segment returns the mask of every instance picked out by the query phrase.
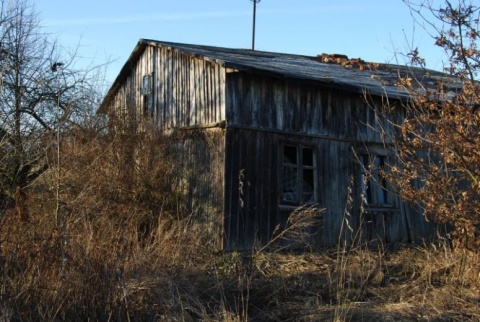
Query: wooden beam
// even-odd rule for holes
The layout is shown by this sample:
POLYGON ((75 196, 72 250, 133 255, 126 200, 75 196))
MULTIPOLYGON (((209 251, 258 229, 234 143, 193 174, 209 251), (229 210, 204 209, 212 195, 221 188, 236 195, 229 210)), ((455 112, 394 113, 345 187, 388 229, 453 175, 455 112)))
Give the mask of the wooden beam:
POLYGON ((195 130, 199 129, 218 128, 222 128, 222 129, 226 128, 226 121, 220 121, 222 122, 211 123, 209 124, 197 125, 185 127, 180 127, 176 129, 180 130, 195 130))

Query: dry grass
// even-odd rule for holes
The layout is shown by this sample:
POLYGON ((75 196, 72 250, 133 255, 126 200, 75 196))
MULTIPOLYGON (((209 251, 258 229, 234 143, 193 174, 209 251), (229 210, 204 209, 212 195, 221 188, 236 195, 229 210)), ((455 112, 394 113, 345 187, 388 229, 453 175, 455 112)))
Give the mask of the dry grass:
MULTIPOLYGON (((319 252, 290 253, 281 247, 270 247, 251 253, 218 253, 194 217, 179 213, 178 196, 169 192, 169 159, 162 152, 158 138, 150 138, 160 154, 142 154, 150 167, 127 169, 128 163, 115 153, 119 141, 91 138, 83 141, 73 140, 64 144, 61 163, 31 187, 29 196, 30 222, 23 222, 7 209, 0 218, 0 321, 79 320, 108 321, 390 321, 480 321, 480 254, 451 249, 442 245, 425 245, 421 247, 405 247, 387 251, 373 251, 360 246, 354 249, 339 248, 331 251, 319 252), (130 170, 133 176, 124 175, 130 170)), ((300 218, 291 225, 296 229, 280 235, 288 239, 303 237, 304 225, 319 214, 307 208, 304 220, 300 218)), ((294 217, 302 217, 300 210, 294 217)))

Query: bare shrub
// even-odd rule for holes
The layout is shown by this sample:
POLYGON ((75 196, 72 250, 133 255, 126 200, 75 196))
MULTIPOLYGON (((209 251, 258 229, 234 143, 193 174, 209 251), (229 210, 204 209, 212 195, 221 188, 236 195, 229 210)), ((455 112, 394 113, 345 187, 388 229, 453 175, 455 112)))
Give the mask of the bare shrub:
MULTIPOLYGON (((443 2, 437 5, 430 1, 416 1, 404 0, 419 24, 427 26, 432 35, 432 43, 444 50, 448 58, 445 64, 445 70, 451 77, 446 76, 439 79, 434 89, 424 88, 420 79, 411 79, 407 82, 400 80, 398 84, 412 94, 411 101, 398 107, 405 112, 405 119, 393 126, 398 130, 394 139, 396 152, 399 164, 393 167, 389 178, 397 187, 402 198, 422 207, 427 218, 450 225, 453 229, 452 237, 454 246, 478 250, 480 233, 480 156, 480 140, 478 135, 480 120, 480 92, 477 81, 480 55, 478 48, 479 32, 478 5, 472 1, 443 2)), ((420 53, 415 49, 409 55, 418 61, 420 53)))
POLYGON ((205 260, 201 256, 209 246, 201 236, 202 230, 196 228, 196 223, 189 215, 178 220, 179 201, 171 189, 171 161, 165 151, 166 138, 154 133, 148 136, 136 135, 117 137, 104 137, 86 130, 63 133, 59 148, 48 153, 50 162, 49 169, 31 185, 28 206, 30 217, 28 224, 19 222, 12 210, 7 210, 0 224, 0 277, 1 281, 0 300, 4 309, 14 318, 30 320, 81 319, 107 320, 125 318, 130 315, 141 316, 149 313, 131 298, 136 294, 132 282, 141 278, 142 284, 149 275, 156 279, 180 267, 205 260), (135 146, 134 154, 126 157, 122 152, 131 145, 135 146))

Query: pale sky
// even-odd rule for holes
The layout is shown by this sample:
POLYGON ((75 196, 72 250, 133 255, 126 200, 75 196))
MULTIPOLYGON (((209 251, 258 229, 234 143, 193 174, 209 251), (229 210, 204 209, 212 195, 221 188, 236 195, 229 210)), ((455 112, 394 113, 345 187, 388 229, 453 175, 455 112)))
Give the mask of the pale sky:
MULTIPOLYGON (((184 43, 237 48, 251 48, 252 36, 252 19, 253 5, 251 0, 84 0, 80 1, 66 0, 36 0, 35 4, 44 30, 55 35, 63 46, 72 48, 79 44, 79 54, 87 60, 100 64, 108 59, 116 60, 108 67, 107 78, 113 81, 140 38, 184 43)), ((259 50, 307 55, 327 53, 345 54, 351 58, 360 58, 371 62, 404 63, 404 58, 398 53, 406 53, 410 47, 417 47, 427 60, 427 67, 442 70, 441 52, 434 47, 432 38, 419 26, 415 24, 408 8, 401 0, 262 0, 257 5, 256 36, 255 49, 259 50)))

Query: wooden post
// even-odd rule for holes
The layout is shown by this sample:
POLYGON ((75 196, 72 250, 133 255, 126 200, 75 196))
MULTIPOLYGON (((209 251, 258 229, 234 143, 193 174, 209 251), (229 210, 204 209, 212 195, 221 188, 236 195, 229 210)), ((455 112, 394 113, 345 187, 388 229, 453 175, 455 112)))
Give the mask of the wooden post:
POLYGON ((256 14, 256 4, 260 2, 262 0, 251 0, 253 3, 253 20, 252 37, 252 50, 255 50, 255 32, 256 14))

